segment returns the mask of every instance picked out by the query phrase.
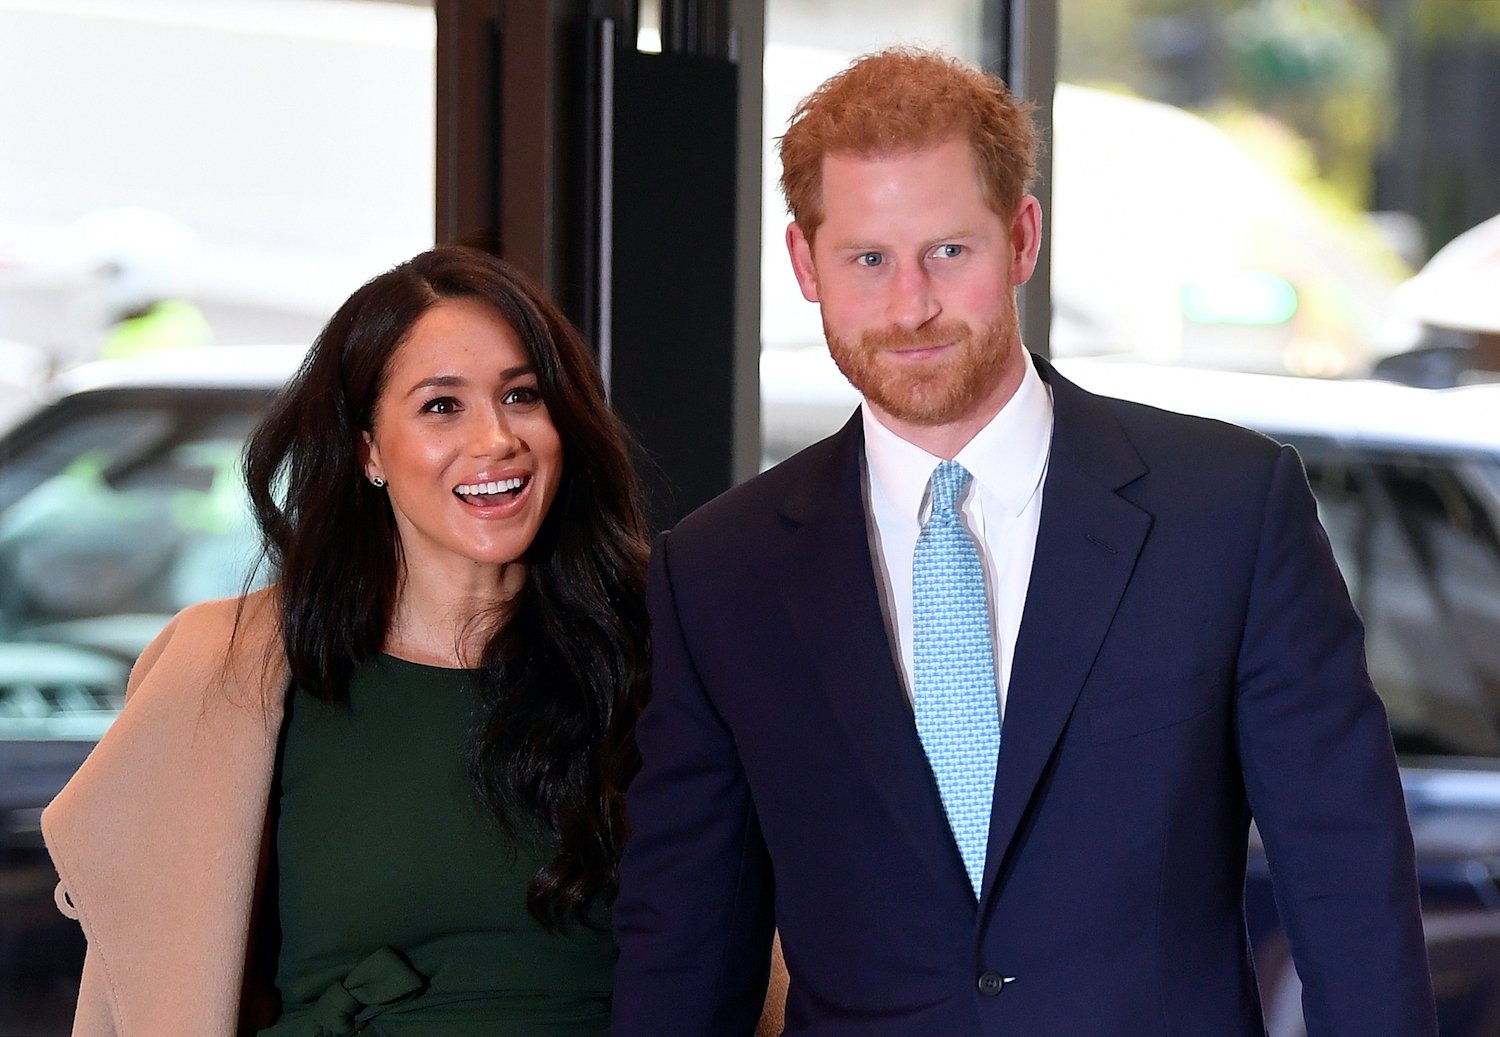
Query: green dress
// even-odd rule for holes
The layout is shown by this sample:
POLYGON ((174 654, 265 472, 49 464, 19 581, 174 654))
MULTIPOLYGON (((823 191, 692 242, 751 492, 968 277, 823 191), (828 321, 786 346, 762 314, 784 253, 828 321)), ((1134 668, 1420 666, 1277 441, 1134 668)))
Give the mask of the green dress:
POLYGON ((276 983, 283 1003, 282 1017, 259 1037, 606 1037, 615 952, 603 911, 590 928, 573 922, 560 936, 545 932, 526 910, 529 879, 553 855, 546 843, 509 840, 471 795, 464 772, 463 746, 478 706, 469 671, 430 667, 383 655, 355 671, 348 708, 323 702, 297 689, 289 695, 275 790, 276 914, 281 924, 276 983))

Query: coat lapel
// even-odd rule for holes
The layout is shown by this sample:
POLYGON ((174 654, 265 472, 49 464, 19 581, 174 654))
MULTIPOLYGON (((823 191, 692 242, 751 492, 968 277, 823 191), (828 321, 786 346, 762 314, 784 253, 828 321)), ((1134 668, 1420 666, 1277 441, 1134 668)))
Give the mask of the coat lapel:
POLYGON ((1116 492, 1146 473, 1145 465, 1110 412, 1097 399, 1061 377, 1045 361, 1036 364, 1053 392, 1054 430, 1036 549, 1010 678, 982 891, 984 903, 991 896, 998 874, 1110 626, 1151 525, 1152 517, 1116 492))
POLYGON ((858 412, 833 439, 824 444, 823 466, 813 471, 783 507, 783 514, 797 525, 780 566, 784 597, 798 635, 819 673, 824 690, 855 754, 900 831, 915 845, 938 881, 968 884, 914 721, 887 631, 869 547, 862 484, 863 434, 858 412))

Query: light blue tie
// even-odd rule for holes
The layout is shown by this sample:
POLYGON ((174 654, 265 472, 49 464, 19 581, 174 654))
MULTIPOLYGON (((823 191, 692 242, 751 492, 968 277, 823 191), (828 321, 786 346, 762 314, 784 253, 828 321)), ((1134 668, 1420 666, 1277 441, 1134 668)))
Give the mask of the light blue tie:
POLYGON ((960 520, 957 505, 972 476, 956 461, 944 461, 936 467, 931 478, 931 513, 918 538, 913 559, 914 696, 916 727, 939 789, 941 799, 976 897, 981 888, 1000 737, 992 632, 981 557, 974 540, 960 520))

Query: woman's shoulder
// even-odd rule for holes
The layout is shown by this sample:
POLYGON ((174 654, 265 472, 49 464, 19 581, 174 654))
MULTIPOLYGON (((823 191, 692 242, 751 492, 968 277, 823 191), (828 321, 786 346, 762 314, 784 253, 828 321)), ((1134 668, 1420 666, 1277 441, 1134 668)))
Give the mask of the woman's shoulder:
POLYGON ((164 629, 163 634, 191 633, 195 634, 230 633, 263 634, 274 630, 277 622, 277 588, 273 585, 243 595, 200 602, 186 607, 174 617, 164 629))
POLYGON ((178 672, 231 675, 246 668, 247 662, 262 665, 279 655, 279 619, 277 591, 274 585, 241 596, 207 601, 188 606, 176 615, 144 650, 133 668, 127 691, 127 701, 152 671, 163 668, 178 672))

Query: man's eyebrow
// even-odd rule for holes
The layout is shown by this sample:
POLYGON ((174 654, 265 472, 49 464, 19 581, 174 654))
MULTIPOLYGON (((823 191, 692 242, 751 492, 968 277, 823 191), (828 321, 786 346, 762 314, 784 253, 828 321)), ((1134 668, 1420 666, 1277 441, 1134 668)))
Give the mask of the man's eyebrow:
MULTIPOLYGON (((852 252, 857 253, 890 251, 888 246, 868 241, 852 239, 844 242, 836 242, 833 247, 836 252, 852 252)), ((950 241, 968 239, 980 236, 980 232, 971 228, 958 228, 931 237, 927 247, 950 241)))

